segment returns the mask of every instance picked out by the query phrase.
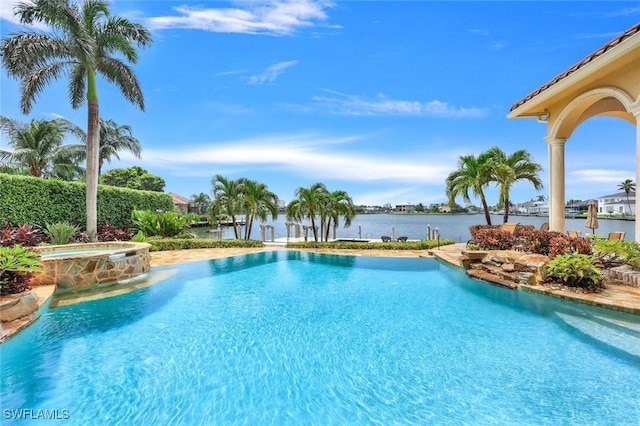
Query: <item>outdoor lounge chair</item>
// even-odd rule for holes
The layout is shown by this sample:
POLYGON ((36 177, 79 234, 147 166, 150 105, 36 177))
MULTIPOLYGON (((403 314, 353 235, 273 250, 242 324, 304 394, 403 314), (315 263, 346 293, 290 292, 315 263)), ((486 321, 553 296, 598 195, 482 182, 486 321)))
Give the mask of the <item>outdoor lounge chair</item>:
POLYGON ((391 237, 387 236, 381 236, 382 242, 389 242, 391 241, 391 237))
POLYGON ((512 234, 515 234, 515 232, 519 224, 518 222, 506 222, 501 225, 500 228, 501 231, 506 231, 512 234))
POLYGON ((611 241, 624 240, 625 234, 625 232, 617 231, 619 232, 612 232, 608 234, 608 240, 611 241))

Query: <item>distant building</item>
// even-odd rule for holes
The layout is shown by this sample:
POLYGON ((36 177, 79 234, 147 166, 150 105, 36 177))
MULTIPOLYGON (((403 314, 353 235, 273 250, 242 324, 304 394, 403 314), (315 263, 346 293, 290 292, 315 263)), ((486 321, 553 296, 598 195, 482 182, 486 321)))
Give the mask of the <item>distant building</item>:
POLYGON ((438 210, 439 212, 444 213, 451 213, 451 209, 452 210, 449 204, 447 203, 443 203, 439 205, 438 210))
POLYGON ((189 212, 189 208, 190 200, 178 194, 172 192, 168 192, 172 197, 175 210, 182 213, 187 213, 189 212))
POLYGON ((635 215, 635 208, 636 192, 630 192, 627 199, 627 195, 624 191, 619 193, 611 194, 603 196, 597 199, 598 205, 598 213, 613 215, 635 215), (628 208, 630 203, 631 210, 628 208))
POLYGON ((415 212, 415 205, 408 203, 404 203, 400 204, 397 204, 394 211, 397 213, 411 213, 415 212))
POLYGON ((517 214, 531 215, 542 216, 548 216, 549 212, 549 206, 547 202, 541 201, 528 201, 530 202, 521 203, 514 207, 512 206, 509 210, 517 214))

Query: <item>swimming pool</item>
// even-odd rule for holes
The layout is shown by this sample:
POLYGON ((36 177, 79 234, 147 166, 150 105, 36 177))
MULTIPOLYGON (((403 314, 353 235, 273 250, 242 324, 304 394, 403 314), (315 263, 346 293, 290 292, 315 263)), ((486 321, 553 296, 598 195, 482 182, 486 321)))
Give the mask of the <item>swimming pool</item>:
POLYGON ((319 424, 532 424, 637 424, 640 420, 640 356, 629 343, 640 339, 640 322, 637 317, 564 302, 533 294, 502 289, 471 280, 463 272, 432 259, 382 258, 325 255, 288 251, 275 251, 181 265, 177 273, 160 284, 122 296, 44 311, 38 322, 0 347, 2 359, 2 400, 4 420, 11 420, 19 410, 47 410, 68 416, 67 424, 319 424), (598 335, 616 335, 628 344, 602 343, 598 335))

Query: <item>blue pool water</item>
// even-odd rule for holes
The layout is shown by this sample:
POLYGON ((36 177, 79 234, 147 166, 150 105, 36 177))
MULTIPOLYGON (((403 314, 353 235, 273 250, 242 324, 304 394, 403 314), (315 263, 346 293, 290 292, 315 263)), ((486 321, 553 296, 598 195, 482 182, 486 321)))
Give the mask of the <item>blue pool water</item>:
POLYGON ((44 311, 41 320, 0 347, 2 359, 2 422, 14 419, 19 413, 66 416, 65 424, 139 424, 355 425, 364 424, 635 425, 640 423, 640 348, 634 346, 640 339, 640 322, 637 317, 585 307, 518 291, 506 290, 471 280, 463 272, 432 259, 378 258, 324 255, 281 251, 180 265, 178 273, 160 284, 122 296, 44 311))

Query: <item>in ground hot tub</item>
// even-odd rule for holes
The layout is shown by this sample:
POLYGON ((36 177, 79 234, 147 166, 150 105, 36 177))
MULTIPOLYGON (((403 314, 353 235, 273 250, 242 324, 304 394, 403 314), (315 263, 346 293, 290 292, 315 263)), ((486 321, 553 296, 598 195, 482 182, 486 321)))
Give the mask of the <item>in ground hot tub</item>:
POLYGON ((32 282, 33 286, 44 285, 55 285, 57 289, 66 289, 87 287, 105 283, 110 283, 137 277, 150 271, 149 243, 119 242, 105 242, 103 243, 71 244, 64 245, 42 246, 35 249, 41 253, 42 272, 36 274, 32 282))

